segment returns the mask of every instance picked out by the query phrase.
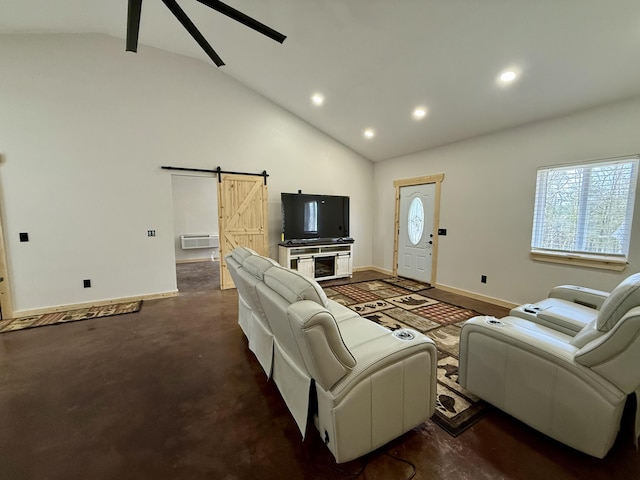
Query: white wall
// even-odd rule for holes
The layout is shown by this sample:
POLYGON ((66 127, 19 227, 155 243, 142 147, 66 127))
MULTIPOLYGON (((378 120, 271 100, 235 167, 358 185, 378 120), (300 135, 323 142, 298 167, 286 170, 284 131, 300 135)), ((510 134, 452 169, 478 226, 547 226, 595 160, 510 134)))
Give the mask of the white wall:
POLYGON ((446 174, 442 186, 440 228, 447 228, 447 236, 440 236, 436 283, 482 295, 516 303, 532 302, 544 297, 553 286, 560 284, 578 284, 609 291, 623 278, 640 270, 640 194, 636 197, 629 266, 623 273, 531 261, 529 256, 536 175, 536 167, 640 153, 640 97, 569 116, 476 138, 435 149, 375 164, 374 171, 374 190, 378 193, 376 207, 374 257, 380 267, 391 270, 393 260, 394 180, 441 173, 446 174), (479 282, 483 273, 488 277, 487 285, 479 282))
POLYGON ((218 248, 181 249, 181 235, 218 235, 218 215, 217 178, 211 175, 202 176, 171 174, 174 241, 176 261, 211 260, 211 256, 215 253, 217 258, 219 252, 218 248))
POLYGON ((176 291, 175 264, 170 173, 159 168, 163 165, 256 172, 268 171, 271 255, 276 259, 281 226, 280 191, 351 195, 351 233, 355 240, 354 266, 364 266, 372 264, 373 164, 222 73, 215 66, 141 45, 138 54, 126 53, 123 40, 103 35, 75 35, 0 35, 0 154, 5 158, 0 168, 0 192, 5 224, 5 236, 15 311, 101 300, 176 291), (19 243, 19 232, 29 232, 31 242, 19 243), (82 279, 92 279, 93 288, 83 289, 82 279), (157 237, 146 237, 148 229, 156 229, 157 237))
POLYGON ((212 65, 140 45, 139 54, 125 53, 123 41, 105 35, 0 35, 0 156, 0 194, 14 307, 17 311, 98 300, 168 292, 176 290, 171 187, 171 174, 158 168, 162 165, 268 172, 271 257, 276 258, 281 226, 280 191, 349 195, 351 199, 351 234, 355 239, 354 267, 373 265, 392 270, 394 180, 444 172, 440 226, 448 229, 448 236, 439 238, 438 283, 517 303, 541 298, 556 283, 578 283, 609 290, 623 277, 640 269, 640 204, 636 203, 630 267, 621 273, 533 262, 528 257, 536 167, 640 152, 640 98, 565 117, 470 140, 374 165, 222 73, 212 65), (28 244, 17 241, 20 231, 31 234, 28 244), (93 288, 82 289, 82 279, 92 279, 93 288), (487 285, 479 283, 481 273, 489 276, 487 285), (157 237, 147 237, 146 230, 155 228, 157 237))

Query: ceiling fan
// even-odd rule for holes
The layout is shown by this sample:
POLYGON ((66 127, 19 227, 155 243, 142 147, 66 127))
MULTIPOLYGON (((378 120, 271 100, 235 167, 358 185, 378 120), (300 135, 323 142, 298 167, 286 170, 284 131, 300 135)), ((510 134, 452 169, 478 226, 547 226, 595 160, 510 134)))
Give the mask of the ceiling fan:
MULTIPOLYGON (((211 8, 282 44, 286 38, 286 36, 237 10, 217 0, 197 0, 198 2, 211 8)), ((175 0, 161 0, 218 67, 225 65, 222 60, 182 9, 175 0)), ((129 0, 128 5, 127 31, 126 44, 126 51, 137 52, 139 28, 142 4, 142 0, 129 0)))

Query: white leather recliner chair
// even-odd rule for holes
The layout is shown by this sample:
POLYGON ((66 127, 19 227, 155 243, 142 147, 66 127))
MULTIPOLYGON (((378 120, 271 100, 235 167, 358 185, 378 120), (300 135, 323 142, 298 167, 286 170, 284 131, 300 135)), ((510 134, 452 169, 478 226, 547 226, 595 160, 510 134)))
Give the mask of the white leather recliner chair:
MULTIPOLYGON (((627 278, 609 294, 583 289, 590 296, 603 299, 592 308, 576 305, 575 315, 585 314, 584 308, 590 308, 592 317, 577 333, 567 327, 566 318, 572 318, 572 302, 565 299, 553 306, 563 307, 561 320, 548 316, 540 323, 539 314, 529 319, 511 315, 502 319, 482 316, 471 319, 462 327, 460 341, 459 383, 474 394, 543 433, 582 452, 600 458, 605 456, 615 441, 627 396, 635 392, 640 399, 640 272, 627 278)), ((636 444, 640 425, 640 407, 636 413, 636 444)))

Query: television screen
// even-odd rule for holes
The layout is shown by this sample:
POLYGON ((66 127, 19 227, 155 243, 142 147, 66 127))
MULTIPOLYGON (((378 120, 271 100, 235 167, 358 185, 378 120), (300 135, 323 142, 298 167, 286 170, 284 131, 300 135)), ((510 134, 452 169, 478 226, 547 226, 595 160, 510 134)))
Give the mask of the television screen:
POLYGON ((344 196, 307 194, 281 193, 284 240, 335 240, 349 237, 349 197, 344 196))

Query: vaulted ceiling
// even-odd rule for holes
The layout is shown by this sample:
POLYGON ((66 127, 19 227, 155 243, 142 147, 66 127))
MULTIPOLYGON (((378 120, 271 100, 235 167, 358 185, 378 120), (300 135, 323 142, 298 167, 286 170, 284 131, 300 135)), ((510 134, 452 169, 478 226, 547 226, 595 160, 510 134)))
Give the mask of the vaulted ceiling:
MULTIPOLYGON (((640 95, 640 1, 631 0, 226 0, 227 4, 288 36, 281 45, 193 0, 177 0, 179 4, 226 63, 221 70, 373 162, 383 160, 515 126, 563 115, 613 101, 640 95), (506 69, 515 73, 516 79, 508 84, 498 78, 506 69), (325 99, 321 106, 314 105, 310 97, 318 92, 325 99), (417 120, 412 114, 416 107, 423 107, 427 114, 417 120), (372 129, 373 138, 365 138, 364 130, 372 129)), ((0 33, 104 33, 121 38, 125 50, 127 0, 0 0, 0 33)), ((144 55, 145 44, 198 59, 216 67, 160 0, 143 0, 138 55, 144 55)))

